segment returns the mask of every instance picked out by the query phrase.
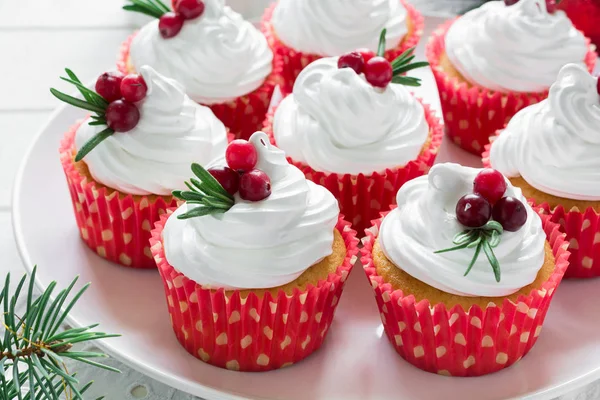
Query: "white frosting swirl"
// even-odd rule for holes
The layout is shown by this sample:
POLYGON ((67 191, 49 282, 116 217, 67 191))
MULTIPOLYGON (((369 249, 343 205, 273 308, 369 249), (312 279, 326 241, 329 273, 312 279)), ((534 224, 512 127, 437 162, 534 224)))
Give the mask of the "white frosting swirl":
POLYGON ((189 96, 195 101, 205 104, 223 103, 247 94, 260 87, 271 72, 273 55, 264 36, 254 26, 228 7, 224 6, 223 0, 204 0, 205 10, 201 17, 185 21, 181 30, 176 36, 168 39, 162 38, 158 29, 158 20, 151 21, 139 31, 131 44, 130 55, 131 61, 137 71, 142 65, 150 65, 161 73, 175 79, 183 84, 189 96))
POLYGON ((417 158, 428 136, 429 129, 423 107, 403 85, 391 84, 384 89, 375 88, 366 81, 363 74, 359 75, 349 68, 337 69, 337 58, 322 58, 311 64, 301 72, 294 86, 293 93, 280 104, 275 115, 273 130, 277 145, 296 161, 305 163, 317 171, 345 174, 368 174, 403 165, 417 158))
POLYGON ((480 170, 461 166, 457 164, 446 163, 433 166, 429 175, 420 177, 406 183, 397 194, 398 207, 386 216, 380 228, 379 239, 383 252, 396 266, 420 281, 445 292, 462 296, 481 296, 490 297, 507 296, 532 283, 535 279, 544 262, 545 252, 545 236, 540 218, 527 203, 520 190, 512 186, 508 180, 506 194, 522 201, 527 210, 527 221, 521 229, 515 232, 504 231, 499 245, 493 249, 501 268, 501 281, 497 282, 488 260, 482 251, 468 275, 464 275, 476 249, 466 249, 436 254, 435 251, 453 246, 452 239, 465 228, 456 220, 455 209, 458 200, 464 195, 472 192, 474 179, 480 170))
POLYGON ((563 11, 557 11, 551 14, 547 12, 545 0, 521 0, 517 3, 507 7, 503 1, 492 1, 460 17, 450 28, 445 39, 446 53, 453 66, 470 82, 494 91, 507 92, 542 92, 548 89, 555 80, 560 68, 567 63, 583 63, 587 50, 584 36, 576 29, 563 11))
POLYGON ((532 186, 546 193, 565 198, 590 201, 600 201, 600 97, 596 89, 597 79, 593 77, 582 67, 569 63, 560 72, 557 82, 551 87, 548 99, 524 109, 515 116, 491 147, 490 159, 492 166, 509 177, 516 177, 520 175, 532 186))
MULTIPOLYGON (((183 87, 174 80, 162 76, 147 65, 139 69, 148 87, 146 98, 136 104, 140 112, 140 122, 129 132, 117 132, 106 139, 85 156, 84 160, 93 178, 102 184, 125 193, 136 195, 170 195, 172 190, 185 188, 184 181, 189 177, 189 167, 192 162, 206 164, 225 153, 227 142, 226 128, 214 115, 210 109, 194 102, 185 95, 183 87)), ((88 140, 106 128, 106 126, 91 126, 84 122, 76 132, 75 147, 78 151, 88 140)))
MULTIPOLYGON (((291 282, 311 266, 332 253, 334 230, 339 214, 338 204, 332 194, 323 187, 306 180, 302 172, 287 162, 284 152, 269 144, 268 137, 262 132, 253 134, 250 140, 258 150, 258 167, 270 177, 272 190, 270 197, 258 202, 248 202, 235 195, 235 205, 223 214, 180 220, 175 217, 195 207, 184 204, 168 219, 163 232, 166 259, 175 268, 201 285, 214 288, 243 289, 272 288, 291 282)), ((223 160, 216 164, 225 164, 223 160)))
POLYGON ((288 46, 299 51, 327 56, 335 56, 361 48, 370 48, 373 52, 377 50, 379 36, 383 28, 387 28, 387 50, 398 46, 407 33, 407 11, 399 0, 279 0, 273 14, 271 22, 278 38, 288 46))

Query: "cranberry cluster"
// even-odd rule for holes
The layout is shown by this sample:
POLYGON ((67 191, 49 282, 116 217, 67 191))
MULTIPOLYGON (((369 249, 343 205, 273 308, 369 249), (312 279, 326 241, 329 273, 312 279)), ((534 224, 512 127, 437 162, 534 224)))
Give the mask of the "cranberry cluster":
POLYGON ((239 139, 231 142, 228 146, 226 150, 225 156, 228 166, 211 168, 207 170, 223 187, 232 196, 239 191, 239 194, 242 199, 250 201, 259 201, 268 197, 271 193, 271 186, 270 179, 266 173, 259 169, 255 169, 258 159, 258 154, 253 144, 245 140, 239 139))
MULTIPOLYGON (((557 0, 546 0, 546 8, 549 13, 555 13, 558 8, 556 1, 557 0)), ((515 4, 519 2, 519 0, 504 0, 505 5, 510 6, 515 4)))
POLYGON ((494 169, 485 168, 475 177, 473 193, 463 196, 458 202, 456 206, 456 216, 459 222, 466 227, 473 228, 478 228, 484 226, 491 218, 501 224, 504 230, 513 232, 519 230, 525 223, 527 219, 527 212, 522 202, 514 197, 503 197, 506 190, 506 181, 502 174, 494 169))
POLYGON ((338 61, 338 68, 352 68, 357 74, 364 73, 366 80, 372 85, 376 87, 384 88, 392 81, 393 75, 393 69, 391 63, 386 59, 367 49, 361 49, 347 53, 341 56, 338 61))
POLYGON ((95 89, 97 93, 110 103, 105 112, 108 127, 117 132, 126 132, 134 128, 139 121, 140 115, 138 108, 134 103, 140 101, 145 98, 147 91, 147 86, 142 76, 137 74, 131 74, 124 76, 120 71, 106 72, 99 76, 95 85, 95 89))
POLYGON ((172 4, 175 12, 168 12, 162 15, 159 20, 159 31, 162 37, 166 39, 174 37, 179 33, 183 26, 184 21, 194 19, 201 16, 204 12, 205 8, 205 3, 201 0, 174 0, 172 4))

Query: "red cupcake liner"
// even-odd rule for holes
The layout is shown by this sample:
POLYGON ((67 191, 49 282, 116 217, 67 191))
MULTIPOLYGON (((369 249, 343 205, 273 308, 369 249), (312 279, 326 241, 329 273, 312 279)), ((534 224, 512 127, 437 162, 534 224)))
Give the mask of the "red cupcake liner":
MULTIPOLYGON (((424 107, 426 119, 430 129, 430 141, 428 147, 422 150, 418 158, 401 167, 386 170, 382 173, 374 173, 370 175, 364 175, 338 174, 316 171, 306 164, 295 161, 288 157, 288 161, 302 171, 308 179, 327 188, 337 199, 340 207, 340 211, 352 223, 353 229, 362 232, 371 225, 371 221, 379 216, 382 211, 389 209, 390 205, 395 204, 397 191, 405 183, 417 177, 427 174, 434 163, 443 137, 443 126, 429 106, 418 99, 424 107)), ((273 107, 268 113, 263 130, 269 137, 272 143, 276 145, 272 127, 274 117, 277 107, 273 107)))
MULTIPOLYGON (((281 75, 284 67, 283 62, 280 58, 274 56, 272 72, 261 86, 252 92, 228 102, 205 105, 212 110, 216 117, 222 121, 229 130, 232 133, 238 138, 248 139, 253 133, 261 129, 266 114, 268 110, 273 92, 276 86, 280 84, 281 75)), ((131 43, 137 32, 127 38, 120 48, 117 64, 118 70, 125 74, 134 72, 128 64, 131 43)))
MULTIPOLYGON (((278 38, 271 23, 271 20, 276 4, 272 4, 266 11, 261 22, 261 29, 263 33, 267 38, 276 58, 280 59, 283 65, 283 69, 281 77, 282 89, 283 93, 290 93, 294 83, 300 72, 308 65, 325 56, 316 54, 297 51, 287 46, 282 42, 278 38)), ((411 34, 404 38, 396 48, 386 51, 384 57, 391 61, 408 49, 417 45, 424 31, 424 17, 409 3, 404 0, 399 0, 406 9, 413 26, 411 34)))
POLYGON ((426 299, 417 303, 413 295, 404 296, 401 290, 395 290, 378 275, 372 259, 372 250, 383 218, 374 221, 374 226, 367 230, 361 251, 362 264, 374 290, 385 332, 394 349, 408 362, 424 371, 451 376, 478 376, 494 372, 510 366, 525 356, 535 343, 541 331, 542 325, 556 288, 559 284, 568 265, 567 243, 557 224, 551 222, 548 216, 541 216, 544 229, 556 259, 556 270, 540 289, 533 290, 529 296, 520 296, 516 303, 506 299, 500 307, 491 302, 485 309, 474 305, 467 312, 459 305, 448 310, 444 304, 430 304, 426 299))
POLYGON ((275 298, 267 291, 262 298, 253 293, 242 299, 239 290, 226 293, 223 289, 213 290, 206 289, 179 272, 166 261, 162 239, 162 231, 172 209, 163 215, 152 232, 151 248, 163 281, 173 328, 178 341, 189 353, 205 362, 223 368, 242 371, 264 371, 286 367, 307 357, 321 346, 330 327, 347 278, 357 258, 358 248, 356 234, 341 215, 336 227, 342 235, 347 249, 346 257, 335 273, 329 275, 327 279, 319 281, 316 286, 310 285, 303 292, 296 288, 290 296, 281 290, 275 298))
MULTIPOLYGON (((426 49, 426 55, 435 78, 440 96, 446 130, 453 142, 462 148, 476 155, 481 155, 485 145, 489 143, 489 138, 499 129, 503 128, 516 113, 526 107, 544 100, 549 92, 537 93, 501 93, 477 86, 471 87, 465 82, 461 82, 447 75, 440 65, 440 58, 445 51, 445 36, 450 27, 457 19, 453 19, 442 25, 433 32, 426 49)), ((597 55, 589 39, 585 38, 589 49, 585 61, 589 70, 593 72, 597 59, 597 55)))
POLYGON ((76 131, 83 121, 79 121, 67 131, 61 142, 59 151, 61 163, 66 176, 77 223, 82 238, 88 247, 102 257, 110 261, 132 268, 157 268, 150 250, 149 242, 152 226, 169 207, 176 206, 176 200, 171 196, 134 196, 116 191, 102 186, 80 174, 75 165, 72 152, 76 131))
MULTIPOLYGON (((562 206, 558 206, 552 209, 547 202, 538 204, 535 199, 527 198, 528 202, 538 213, 550 216, 551 221, 560 225, 561 231, 565 233, 569 246, 570 257, 569 261, 570 265, 565 274, 565 278, 590 278, 600 276, 600 213, 592 207, 588 207, 583 212, 576 208, 567 210, 562 206)), ((489 159, 491 144, 487 144, 483 156, 483 163, 485 167, 492 167, 489 159)))

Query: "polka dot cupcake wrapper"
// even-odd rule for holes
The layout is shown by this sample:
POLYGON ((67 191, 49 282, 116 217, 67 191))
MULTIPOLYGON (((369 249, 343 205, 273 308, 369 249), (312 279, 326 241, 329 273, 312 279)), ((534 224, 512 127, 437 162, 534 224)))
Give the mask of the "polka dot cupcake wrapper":
POLYGON ((298 362, 317 350, 323 342, 330 327, 347 278, 357 258, 357 245, 356 232, 351 229, 349 223, 340 218, 336 227, 342 234, 348 252, 344 261, 333 274, 315 286, 309 285, 305 291, 296 290, 289 296, 281 290, 275 298, 267 291, 261 298, 252 292, 244 299, 239 291, 227 292, 206 289, 177 271, 166 261, 162 241, 162 231, 171 210, 167 215, 163 215, 152 232, 151 248, 163 281, 173 328, 177 340, 192 355, 207 363, 223 368, 242 371, 264 371, 286 367, 298 362))
MULTIPOLYGON (((216 117, 220 119, 234 135, 238 138, 248 139, 253 133, 261 129, 266 114, 268 110, 273 92, 276 86, 280 84, 283 68, 283 62, 280 58, 274 57, 273 64, 273 69, 271 73, 259 88, 248 94, 237 98, 229 102, 207 105, 212 110, 216 117)), ((133 68, 129 62, 129 53, 131 44, 137 32, 127 38, 121 46, 117 62, 117 69, 126 74, 133 72, 133 68)))
MULTIPOLYGON (((265 35, 275 55, 283 63, 282 80, 282 91, 285 93, 290 93, 294 83, 300 72, 309 64, 323 57, 322 55, 307 53, 296 51, 286 45, 278 39, 271 23, 271 19, 276 5, 275 3, 266 10, 261 23, 261 30, 265 35)), ((410 19, 412 23, 412 31, 410 35, 404 38, 398 47, 387 51, 384 57, 391 61, 408 49, 417 45, 423 33, 424 27, 424 18, 413 6, 404 0, 399 0, 407 10, 410 19)))
MULTIPOLYGON (((480 87, 469 87, 466 82, 460 82, 455 78, 448 76, 440 65, 440 59, 445 50, 445 36, 455 19, 442 25, 432 34, 426 49, 426 55, 435 78, 440 96, 446 130, 453 142, 462 148, 474 154, 479 155, 484 151, 484 146, 489 143, 489 138, 499 129, 503 128, 516 113, 526 107, 544 100, 549 92, 539 93, 504 93, 496 92, 480 87)), ((588 50, 585 62, 590 71, 594 70, 597 56, 587 37, 588 50)))
POLYGON ((506 299, 500 307, 491 302, 485 310, 476 305, 465 311, 458 305, 449 310, 442 304, 431 305, 427 300, 416 302, 414 296, 404 296, 401 290, 395 290, 378 275, 372 259, 372 250, 382 219, 374 220, 374 226, 368 230, 361 251, 361 261, 373 288, 386 334, 394 349, 408 362, 425 371, 450 376, 478 376, 494 372, 510 366, 525 356, 535 343, 541 331, 543 322, 550 303, 568 265, 567 245, 556 224, 551 222, 548 217, 542 215, 543 227, 556 259, 555 271, 540 289, 533 290, 529 296, 521 296, 516 303, 506 299))
MULTIPOLYGON (((430 141, 428 147, 424 149, 416 160, 408 162, 405 166, 387 170, 382 173, 375 173, 368 175, 333 174, 316 171, 307 165, 288 158, 290 162, 301 170, 308 179, 327 188, 338 200, 341 212, 352 224, 354 229, 361 233, 371 225, 371 221, 379 216, 382 211, 389 209, 390 205, 395 204, 397 191, 402 185, 410 180, 428 173, 434 162, 440 147, 443 136, 443 126, 427 104, 423 104, 427 122, 430 128, 430 141)), ((276 145, 272 129, 276 106, 268 114, 263 131, 269 135, 272 143, 276 145)))
POLYGON ((168 207, 177 205, 172 197, 155 196, 151 197, 127 195, 99 185, 94 181, 90 181, 77 170, 73 157, 73 149, 75 133, 82 122, 80 121, 69 129, 61 142, 60 149, 60 157, 62 166, 65 173, 73 205, 76 221, 81 237, 88 247, 102 257, 127 267, 138 268, 156 268, 149 245, 150 233, 153 225, 168 207))
MULTIPOLYGON (((533 199, 528 199, 529 204, 540 214, 549 216, 552 222, 559 224, 561 231, 566 234, 566 239, 569 245, 568 249, 571 254, 569 260, 569 267, 565 274, 565 278, 590 278, 600 276, 600 213, 591 207, 582 211, 576 208, 567 211, 563 206, 558 206, 552 209, 548 203, 539 204, 533 199)), ((486 150, 483 154, 483 163, 485 167, 491 167, 489 155, 491 145, 487 145, 486 150)))

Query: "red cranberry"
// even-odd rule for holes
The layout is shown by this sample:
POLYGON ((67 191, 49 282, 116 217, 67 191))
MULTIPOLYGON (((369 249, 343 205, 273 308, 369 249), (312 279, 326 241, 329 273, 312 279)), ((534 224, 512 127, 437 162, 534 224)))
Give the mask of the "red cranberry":
POLYGON ((486 168, 479 173, 474 180, 474 193, 480 194, 482 196, 492 205, 496 203, 504 194, 506 190, 506 182, 504 176, 498 171, 490 168, 486 168))
POLYGON ((558 8, 557 4, 555 0, 546 0, 546 8, 548 12, 552 14, 556 12, 558 8))
POLYGON ((231 169, 239 171, 250 171, 256 166, 258 155, 256 150, 253 144, 243 139, 238 139, 231 142, 227 147, 225 155, 227 164, 231 169))
POLYGON ((216 167, 208 169, 208 171, 223 187, 227 192, 233 196, 238 191, 239 187, 239 183, 240 177, 238 173, 229 167, 224 166, 222 167, 216 167))
POLYGON ((179 14, 185 19, 188 20, 196 18, 202 15, 205 9, 205 3, 201 0, 177 0, 175 6, 175 11, 179 14))
POLYGON ((137 102, 142 100, 146 96, 147 90, 147 86, 142 76, 137 74, 129 74, 122 80, 120 88, 123 99, 132 102, 137 102))
POLYGON ((166 39, 171 38, 175 36, 179 33, 182 28, 184 22, 184 18, 180 15, 173 12, 167 12, 160 17, 158 26, 159 30, 161 36, 166 39))
POLYGON ((259 201, 268 197, 271 193, 271 185, 270 180, 266 173, 258 169, 254 169, 243 174, 240 179, 239 192, 241 198, 250 201, 259 201))
POLYGON ((366 63, 371 59, 376 56, 376 53, 370 50, 365 48, 361 48, 361 49, 356 50, 356 52, 362 55, 364 63, 366 63))
POLYGON ((338 60, 338 68, 350 68, 354 70, 358 74, 362 73, 364 66, 364 62, 363 58, 361 54, 357 52, 352 52, 342 55, 338 60))
POLYGON ((524 204, 518 199, 511 197, 503 197, 494 205, 492 213, 494 219, 503 226, 504 230, 513 232, 519 230, 524 225, 527 220, 527 211, 524 204))
POLYGON ((597 91, 600 96, 600 76, 598 76, 597 79, 597 91))
POLYGON ((387 86, 392 80, 393 74, 393 70, 390 62, 382 57, 376 56, 371 59, 365 64, 364 71, 366 80, 373 86, 383 88, 387 86))
POLYGON ((519 0, 504 0, 504 2, 506 6, 510 6, 515 4, 518 3, 519 0))
POLYGON ((456 206, 456 215, 458 222, 467 227, 472 228, 477 228, 483 226, 490 220, 492 213, 492 209, 488 201, 482 196, 478 194, 468 194, 460 198, 456 206))
POLYGON ((139 121, 140 117, 139 111, 135 104, 122 100, 115 100, 108 105, 105 113, 108 127, 117 132, 125 132, 129 131, 135 127, 139 121))
POLYGON ((121 98, 120 85, 122 81, 124 76, 121 72, 117 71, 109 71, 111 72, 106 72, 99 76, 96 82, 95 87, 95 91, 106 100, 110 102, 121 98))

